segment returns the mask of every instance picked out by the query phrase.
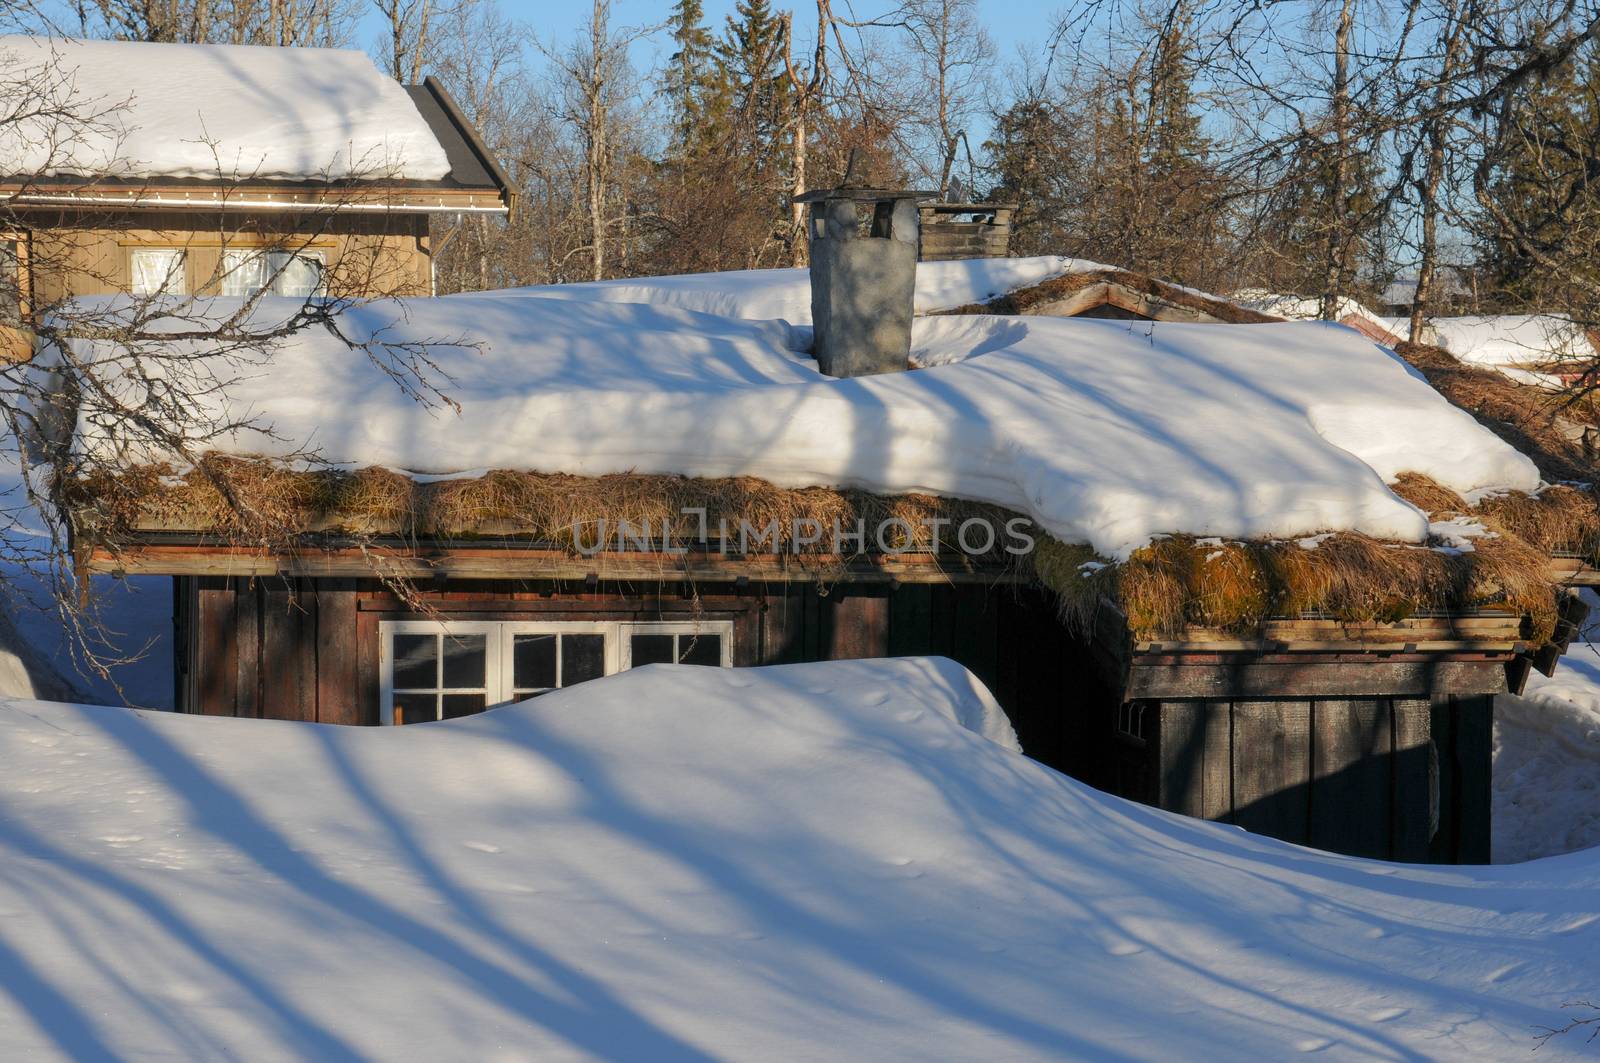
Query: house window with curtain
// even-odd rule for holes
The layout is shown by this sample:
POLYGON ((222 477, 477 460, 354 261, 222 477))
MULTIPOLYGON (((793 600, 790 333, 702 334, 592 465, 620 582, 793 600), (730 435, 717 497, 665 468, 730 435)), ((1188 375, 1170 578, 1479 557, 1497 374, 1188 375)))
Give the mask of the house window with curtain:
POLYGON ((318 294, 322 288, 325 262, 321 252, 303 251, 299 252, 244 250, 229 250, 222 255, 222 295, 248 297, 264 291, 277 295, 303 298, 318 294))
POLYGON ((380 718, 384 724, 403 724, 461 717, 645 664, 668 663, 732 666, 732 621, 392 621, 380 623, 380 718))
POLYGON ((168 248, 141 248, 130 251, 130 291, 137 296, 167 295, 183 296, 189 293, 185 251, 168 248))
POLYGON ((26 298, 26 280, 23 242, 16 238, 0 238, 0 325, 16 327, 22 324, 26 298))

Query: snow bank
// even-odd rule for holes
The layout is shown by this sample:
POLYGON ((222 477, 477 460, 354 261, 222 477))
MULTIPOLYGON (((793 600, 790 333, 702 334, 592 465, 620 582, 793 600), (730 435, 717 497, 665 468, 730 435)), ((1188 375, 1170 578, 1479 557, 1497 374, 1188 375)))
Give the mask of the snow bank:
MULTIPOLYGON (((751 320, 780 319, 798 326, 812 323, 808 269, 770 269, 681 275, 530 287, 483 293, 471 297, 503 298, 519 294, 544 298, 653 304, 751 320)), ((1029 258, 920 262, 917 267, 916 308, 920 314, 979 302, 1065 274, 1107 268, 1096 263, 1055 255, 1029 258)))
POLYGON ((1496 699, 1494 741, 1493 859, 1498 863, 1509 863, 1600 846, 1600 644, 1575 643, 1561 660, 1553 677, 1532 673, 1523 696, 1504 695, 1496 699))
MULTIPOLYGON (((356 338, 383 330, 390 341, 469 337, 484 350, 437 349, 461 417, 420 408, 343 343, 318 329, 300 333, 266 364, 224 388, 231 412, 251 411, 281 437, 241 432, 220 447, 238 454, 285 455, 309 443, 332 461, 443 475, 487 468, 521 468, 589 475, 631 471, 709 476, 751 475, 788 487, 821 484, 886 492, 916 491, 996 503, 1028 513, 1054 535, 1120 559, 1163 532, 1246 537, 1294 536, 1345 528, 1395 540, 1422 541, 1427 518, 1383 486, 1403 470, 1422 472, 1457 490, 1536 488, 1534 465, 1440 397, 1394 356, 1348 330, 1315 323, 1246 326, 1162 324, 1034 317, 923 318, 916 323, 914 348, 930 369, 849 380, 822 377, 811 360, 789 348, 793 330, 779 322, 747 322, 652 305, 560 300, 515 293, 373 304, 342 317, 341 328, 356 338)), ((78 438, 83 448, 118 446, 99 426, 83 423, 78 438)), ((286 313, 291 302, 268 301, 262 313, 286 313)))
POLYGON ((1526 366, 1565 360, 1591 360, 1597 355, 1583 328, 1564 314, 1468 316, 1432 319, 1429 324, 1437 343, 1461 361, 1493 368, 1526 366))
MULTIPOLYGON (((1235 293, 1232 299, 1240 305, 1264 313, 1274 314, 1289 320, 1316 320, 1321 318, 1321 298, 1271 292, 1258 289, 1249 289, 1235 293)), ((1380 315, 1353 297, 1340 297, 1337 304, 1337 317, 1341 320, 1352 315, 1392 330, 1406 319, 1380 315)))
MULTIPOLYGON (((0 702, 0 985, 0 1058, 832 1060, 1280 1059, 1312 1050, 1329 1059, 1511 1059, 1530 1051, 1533 1024, 1559 1021, 1562 1001, 1591 994, 1600 914, 1600 859, 1592 853, 1515 868, 1410 868, 1325 855, 1110 798, 983 739, 950 719, 975 709, 972 680, 948 660, 913 659, 730 670, 652 666, 466 720, 383 730, 184 716, 21 702, 0 702)), ((1580 1043, 1555 1041, 1539 1057, 1582 1058, 1580 1043)))
POLYGON ((13 93, 48 86, 45 98, 74 116, 68 121, 50 118, 23 119, 0 128, 0 159, 6 174, 160 177, 317 179, 359 176, 436 180, 450 173, 444 151, 402 86, 380 73, 366 54, 352 50, 89 41, 0 36, 0 57, 7 71, 3 82, 13 93))

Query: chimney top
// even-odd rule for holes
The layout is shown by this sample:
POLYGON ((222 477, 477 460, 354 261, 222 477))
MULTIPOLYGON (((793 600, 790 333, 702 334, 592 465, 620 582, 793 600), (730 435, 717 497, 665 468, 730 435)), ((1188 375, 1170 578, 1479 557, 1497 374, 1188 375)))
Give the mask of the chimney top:
POLYGON ((851 149, 845 174, 836 188, 813 190, 794 197, 793 202, 803 204, 837 200, 873 201, 880 202, 908 199, 925 200, 937 198, 938 193, 934 191, 898 190, 865 187, 857 173, 860 160, 858 149, 851 149))

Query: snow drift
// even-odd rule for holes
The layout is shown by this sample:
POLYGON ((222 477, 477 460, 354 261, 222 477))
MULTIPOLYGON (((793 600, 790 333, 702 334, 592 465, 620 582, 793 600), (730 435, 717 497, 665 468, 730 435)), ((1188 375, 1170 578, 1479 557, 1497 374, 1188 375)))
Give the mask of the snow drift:
POLYGON ((1523 696, 1502 695, 1496 699, 1494 745, 1493 859, 1498 863, 1509 863, 1600 846, 1600 645, 1578 641, 1564 655, 1553 678, 1531 673, 1523 696))
POLYGON ((0 133, 0 153, 6 175, 136 178, 339 179, 353 176, 437 181, 451 171, 444 151, 402 86, 379 72, 368 55, 356 50, 74 40, 0 35, 7 87, 52 105, 51 113, 10 122, 0 133))
MULTIPOLYGON (((285 456, 309 445, 334 462, 445 476, 499 467, 589 475, 628 472, 760 477, 781 486, 855 487, 882 493, 921 492, 999 504, 1029 514, 1056 537, 1120 559, 1164 532, 1258 539, 1349 529, 1392 540, 1423 541, 1428 520, 1384 486, 1402 471, 1420 472, 1460 492, 1538 487, 1534 464, 1443 399, 1395 356, 1347 329, 1313 322, 1234 326, 1019 317, 930 317, 917 320, 912 343, 923 370, 852 380, 827 379, 797 347, 802 335, 789 322, 740 320, 652 304, 554 299, 524 291, 367 304, 340 318, 347 335, 419 342, 459 336, 482 347, 435 347, 445 392, 462 407, 460 416, 421 408, 340 339, 319 330, 302 332, 215 397, 217 417, 249 411, 279 434, 239 433, 219 446, 227 454, 285 456)), ((87 421, 77 429, 80 448, 121 448, 126 441, 87 421)), ((262 314, 289 313, 286 302, 265 300, 262 314)))
MULTIPOLYGON (((1559 1021, 1561 1002, 1591 992, 1600 932, 1600 863, 1593 852, 1511 868, 1409 868, 1325 855, 1105 797, 955 723, 990 712, 971 677, 948 660, 913 659, 745 669, 645 668, 462 721, 381 730, 182 716, 15 701, 0 703, 0 1058, 490 1059, 1278 1059, 1318 1049, 1331 1059, 1508 1059, 1528 1053, 1535 1024, 1559 1021)), ((1539 1058, 1582 1050, 1557 1040, 1539 1058)))

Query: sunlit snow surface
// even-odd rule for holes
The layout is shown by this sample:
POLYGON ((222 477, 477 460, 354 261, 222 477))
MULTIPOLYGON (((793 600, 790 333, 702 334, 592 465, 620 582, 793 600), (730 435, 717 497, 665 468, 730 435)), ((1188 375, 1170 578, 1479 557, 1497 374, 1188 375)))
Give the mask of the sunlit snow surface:
POLYGON ((1579 641, 1560 659, 1554 677, 1531 674, 1523 696, 1503 695, 1496 699, 1494 757, 1493 860, 1503 863, 1600 846, 1600 645, 1579 641))
MULTIPOLYGON (((958 717, 1007 737, 968 674, 947 660, 912 659, 731 670, 649 667, 468 720, 381 731, 18 702, 0 705, 0 1059, 1057 1060, 1285 1059, 1310 1050, 1332 1059, 1516 1059, 1531 1050, 1533 1025, 1558 1021, 1561 1002, 1592 992, 1600 925, 1600 862, 1592 852, 1507 868, 1416 868, 1328 856, 1105 797, 960 726, 958 717)), ((1555 1041, 1538 1058, 1584 1058, 1579 1042, 1555 1041)))

